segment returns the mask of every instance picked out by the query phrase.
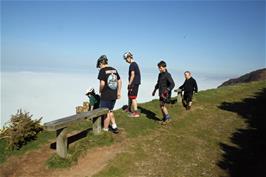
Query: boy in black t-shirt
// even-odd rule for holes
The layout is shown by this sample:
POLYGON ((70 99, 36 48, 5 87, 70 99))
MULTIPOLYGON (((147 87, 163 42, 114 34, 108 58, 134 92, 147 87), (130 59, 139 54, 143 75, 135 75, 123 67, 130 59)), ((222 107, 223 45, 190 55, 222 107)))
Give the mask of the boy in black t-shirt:
POLYGON ((184 73, 185 79, 185 81, 183 85, 178 88, 181 89, 184 91, 184 96, 182 101, 184 106, 187 109, 185 110, 190 110, 192 105, 192 99, 194 90, 196 94, 198 91, 198 87, 195 79, 192 77, 191 72, 187 71, 184 73))
POLYGON ((134 61, 133 56, 130 52, 126 52, 123 56, 126 62, 130 64, 129 68, 128 77, 128 107, 127 111, 131 114, 128 115, 131 117, 140 117, 140 113, 137 110, 137 101, 136 99, 138 94, 139 86, 141 83, 141 77, 140 70, 137 63, 134 61), (132 109, 133 107, 133 111, 132 109))
POLYGON ((113 112, 113 109, 115 105, 116 101, 116 99, 120 99, 121 95, 121 87, 122 83, 119 75, 116 69, 112 67, 108 66, 108 60, 106 56, 102 55, 97 61, 97 68, 100 68, 98 78, 100 81, 100 87, 99 91, 101 95, 100 96, 100 107, 104 107, 109 109, 109 113, 107 115, 104 120, 104 126, 103 130, 108 132, 108 128, 110 124, 111 121, 111 126, 114 132, 114 133, 118 133, 118 129, 116 124, 115 119, 113 112))
POLYGON ((160 61, 158 64, 158 68, 160 72, 157 83, 152 94, 152 96, 154 96, 157 89, 159 89, 160 108, 163 115, 163 122, 168 122, 170 119, 167 108, 166 108, 165 104, 170 103, 171 96, 171 92, 172 90, 175 86, 175 84, 172 78, 170 73, 167 71, 166 64, 164 61, 160 61))

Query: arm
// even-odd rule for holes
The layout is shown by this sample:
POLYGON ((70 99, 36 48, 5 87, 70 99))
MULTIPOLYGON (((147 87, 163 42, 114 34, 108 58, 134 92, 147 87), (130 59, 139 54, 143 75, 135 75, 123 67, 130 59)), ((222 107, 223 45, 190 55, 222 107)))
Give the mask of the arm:
POLYGON ((131 75, 129 80, 129 84, 127 85, 131 85, 135 77, 135 71, 131 71, 131 75))
POLYGON ((103 93, 102 92, 105 85, 105 81, 104 80, 100 80, 99 93, 103 93))
POLYGON ((167 78, 167 79, 170 84, 167 89, 170 91, 175 87, 175 84, 173 80, 171 75, 169 74, 167 78))
POLYGON ((194 82, 194 89, 197 94, 198 91, 198 87, 195 79, 194 82))
POLYGON ((154 96, 156 92, 156 91, 159 87, 159 78, 158 76, 157 84, 156 84, 152 93, 152 96, 154 96))
POLYGON ((117 95, 117 98, 120 99, 121 98, 121 94, 122 82, 120 78, 118 81, 117 95))
POLYGON ((179 89, 184 90, 184 87, 185 83, 184 81, 183 85, 180 86, 179 89))

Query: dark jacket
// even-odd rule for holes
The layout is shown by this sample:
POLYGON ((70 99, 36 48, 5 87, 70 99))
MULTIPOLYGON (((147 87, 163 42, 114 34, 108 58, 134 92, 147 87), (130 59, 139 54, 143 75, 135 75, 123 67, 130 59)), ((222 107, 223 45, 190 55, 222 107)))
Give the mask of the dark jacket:
POLYGON ((158 77, 157 84, 156 83, 154 91, 155 90, 159 89, 159 95, 161 95, 162 94, 164 90, 168 89, 170 94, 171 90, 175 87, 175 84, 172 78, 171 74, 166 71, 167 72, 161 73, 160 73, 158 77))
POLYGON ((197 94, 198 90, 198 87, 196 81, 192 76, 190 79, 186 80, 185 81, 182 86, 178 87, 183 90, 185 91, 183 92, 192 93, 193 93, 194 90, 197 94))

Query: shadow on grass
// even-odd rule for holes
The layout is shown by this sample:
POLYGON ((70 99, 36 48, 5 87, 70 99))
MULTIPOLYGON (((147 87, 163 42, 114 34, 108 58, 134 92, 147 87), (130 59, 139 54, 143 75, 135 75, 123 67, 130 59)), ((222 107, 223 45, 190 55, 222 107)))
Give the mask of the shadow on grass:
POLYGON ((221 143, 220 146, 224 153, 223 158, 218 164, 219 167, 227 171, 231 177, 261 177, 266 176, 266 111, 266 87, 260 91, 261 92, 256 93, 255 97, 251 98, 247 98, 240 102, 232 102, 234 103, 223 102, 219 107, 220 109, 237 113, 239 115, 247 121, 248 127, 244 129, 238 129, 232 136, 230 141, 237 146, 232 146, 227 144, 221 143))
MULTIPOLYGON (((90 132, 92 131, 92 128, 88 128, 90 129, 87 129, 76 134, 69 137, 68 138, 67 143, 68 141, 68 146, 72 143, 73 143, 81 139, 86 137, 89 133, 90 132)), ((51 144, 50 143, 50 148, 52 149, 56 149, 56 142, 55 142, 51 144)))
POLYGON ((145 114, 147 118, 155 121, 160 121, 162 120, 158 118, 155 113, 151 111, 139 106, 138 108, 141 112, 141 113, 145 114))

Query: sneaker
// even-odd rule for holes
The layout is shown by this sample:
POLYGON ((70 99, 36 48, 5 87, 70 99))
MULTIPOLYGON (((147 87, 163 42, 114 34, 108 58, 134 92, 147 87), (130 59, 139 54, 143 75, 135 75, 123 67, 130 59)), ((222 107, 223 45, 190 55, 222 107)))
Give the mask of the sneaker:
POLYGON ((140 117, 140 113, 138 112, 132 112, 134 113, 130 113, 129 116, 130 117, 136 118, 140 117))
POLYGON ((102 129, 104 132, 108 132, 110 130, 108 128, 104 128, 102 129))
POLYGON ((188 105, 186 108, 186 110, 190 110, 191 108, 192 107, 188 105))
POLYGON ((112 129, 114 128, 111 129, 113 133, 118 134, 119 132, 118 128, 112 129))

